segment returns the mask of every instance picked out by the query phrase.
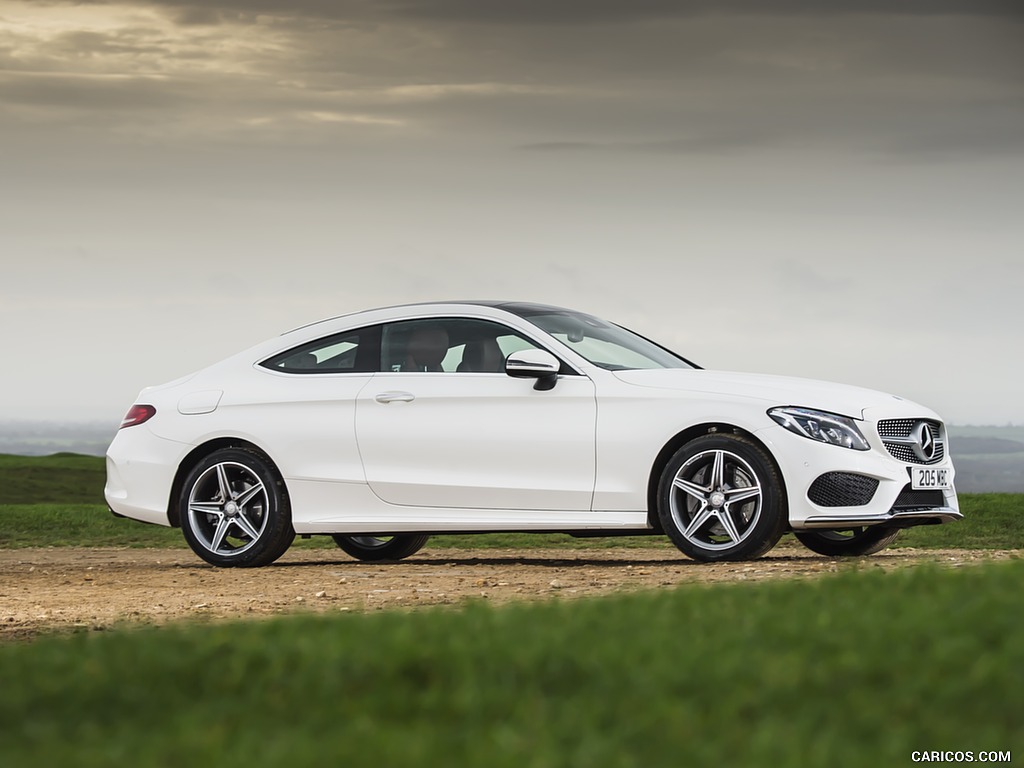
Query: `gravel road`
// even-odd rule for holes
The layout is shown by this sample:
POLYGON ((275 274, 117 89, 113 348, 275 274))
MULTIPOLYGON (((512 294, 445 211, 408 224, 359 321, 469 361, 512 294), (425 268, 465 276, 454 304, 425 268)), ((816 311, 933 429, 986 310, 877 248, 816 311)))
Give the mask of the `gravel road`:
MULTIPOLYGON (((483 599, 497 603, 557 598, 570 599, 644 589, 668 588, 682 584, 818 577, 851 566, 851 561, 818 557, 794 542, 782 544, 765 557, 755 561, 706 565, 691 561, 669 548, 617 549, 433 549, 429 546, 413 557, 398 564, 371 564, 352 560, 338 550, 293 548, 274 565, 260 569, 218 569, 205 564, 187 549, 63 548, 0 550, 0 641, 29 637, 48 631, 73 629, 102 630, 121 625, 160 624, 187 618, 251 618, 295 612, 369 611, 457 603, 469 599, 483 599)), ((890 569, 928 562, 954 567, 990 560, 1023 556, 1021 551, 891 549, 858 561, 861 567, 890 569)))

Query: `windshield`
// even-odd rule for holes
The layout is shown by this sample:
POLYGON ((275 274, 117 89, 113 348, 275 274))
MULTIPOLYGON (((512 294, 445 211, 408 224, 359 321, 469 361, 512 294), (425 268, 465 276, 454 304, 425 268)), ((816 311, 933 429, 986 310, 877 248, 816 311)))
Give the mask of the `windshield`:
POLYGON ((506 308, 527 319, 593 364, 608 370, 675 368, 691 369, 697 366, 664 348, 624 328, 586 314, 544 307, 534 309, 520 306, 506 308))

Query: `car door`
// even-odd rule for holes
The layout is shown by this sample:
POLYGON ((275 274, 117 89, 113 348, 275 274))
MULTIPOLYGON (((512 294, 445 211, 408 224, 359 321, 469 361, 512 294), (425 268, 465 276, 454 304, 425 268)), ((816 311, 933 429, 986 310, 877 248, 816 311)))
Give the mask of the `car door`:
POLYGON ((261 442, 273 453, 275 461, 292 488, 298 484, 312 482, 327 484, 363 482, 364 476, 353 431, 357 395, 378 372, 380 328, 371 326, 322 337, 277 354, 259 363, 256 369, 264 375, 246 381, 245 388, 236 388, 231 403, 222 403, 222 411, 232 410, 234 423, 258 424, 261 442))
POLYGON ((577 373, 560 376, 556 386, 546 391, 534 389, 535 380, 514 378, 504 374, 504 357, 512 350, 538 346, 519 332, 492 321, 469 318, 432 318, 386 324, 383 329, 381 370, 359 394, 356 405, 356 437, 367 481, 376 496, 391 504, 421 507, 528 510, 589 510, 594 487, 596 402, 593 381, 577 373))

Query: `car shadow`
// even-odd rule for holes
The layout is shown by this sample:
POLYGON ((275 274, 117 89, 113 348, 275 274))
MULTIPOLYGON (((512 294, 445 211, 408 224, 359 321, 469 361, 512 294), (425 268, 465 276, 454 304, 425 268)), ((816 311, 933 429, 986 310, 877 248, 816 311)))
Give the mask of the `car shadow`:
POLYGON ((600 568, 649 567, 664 566, 702 568, 712 568, 723 565, 732 567, 760 563, 767 565, 785 563, 807 563, 811 561, 825 561, 834 559, 820 556, 794 556, 790 555, 768 556, 749 561, 729 561, 722 563, 702 563, 681 555, 655 559, 631 557, 627 555, 620 557, 539 557, 535 555, 526 557, 510 554, 506 555, 429 558, 412 557, 401 560, 361 561, 348 558, 299 561, 279 560, 268 567, 275 568, 341 566, 356 568, 383 566, 449 567, 454 566, 523 566, 553 568, 576 568, 581 567, 600 568))

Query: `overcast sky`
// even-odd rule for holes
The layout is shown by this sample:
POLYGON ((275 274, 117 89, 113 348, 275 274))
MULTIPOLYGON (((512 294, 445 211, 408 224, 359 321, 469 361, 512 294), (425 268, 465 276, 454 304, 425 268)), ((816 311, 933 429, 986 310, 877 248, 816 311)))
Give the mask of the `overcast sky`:
POLYGON ((141 387, 178 377, 289 328, 324 317, 396 302, 468 297, 534 300, 586 309, 657 338, 707 367, 791 374, 870 386, 922 401, 953 423, 1024 423, 1024 8, 1020 2, 851 0, 767 2, 752 0, 405 0, 240 0, 60 3, 0 1, 0 344, 4 361, 0 418, 119 419, 141 387))

